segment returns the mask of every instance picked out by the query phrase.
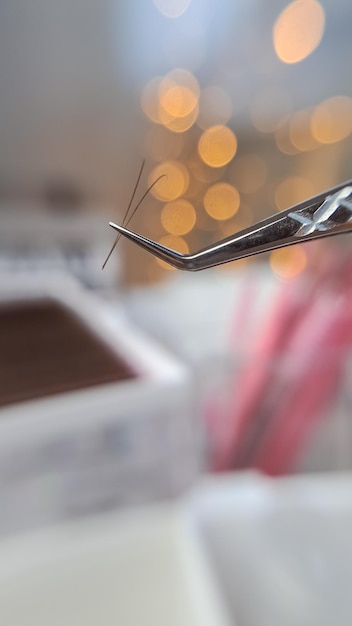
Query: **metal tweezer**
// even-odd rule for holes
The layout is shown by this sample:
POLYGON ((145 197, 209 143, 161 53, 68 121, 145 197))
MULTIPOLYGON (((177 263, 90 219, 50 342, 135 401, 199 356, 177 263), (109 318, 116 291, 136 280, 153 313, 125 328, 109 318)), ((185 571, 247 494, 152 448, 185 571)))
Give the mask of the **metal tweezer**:
POLYGON ((278 213, 197 252, 189 254, 182 254, 114 223, 110 222, 110 226, 129 239, 158 258, 181 270, 197 271, 290 245, 352 231, 352 179, 322 193, 278 213))

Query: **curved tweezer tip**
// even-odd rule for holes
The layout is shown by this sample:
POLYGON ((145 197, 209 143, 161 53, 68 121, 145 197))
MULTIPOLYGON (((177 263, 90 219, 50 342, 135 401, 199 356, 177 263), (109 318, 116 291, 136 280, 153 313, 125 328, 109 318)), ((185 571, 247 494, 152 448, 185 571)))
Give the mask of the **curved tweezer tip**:
POLYGON ((352 231, 352 180, 342 184, 286 210, 276 214, 254 225, 193 254, 181 254, 143 236, 137 234, 112 222, 109 223, 112 228, 144 249, 178 269, 196 271, 290 245, 310 240, 352 231))
POLYGON ((146 250, 152 253, 153 255, 179 269, 191 269, 187 267, 187 259, 189 255, 184 255, 164 246, 145 237, 135 233, 124 227, 109 221, 109 225, 127 238, 146 250))

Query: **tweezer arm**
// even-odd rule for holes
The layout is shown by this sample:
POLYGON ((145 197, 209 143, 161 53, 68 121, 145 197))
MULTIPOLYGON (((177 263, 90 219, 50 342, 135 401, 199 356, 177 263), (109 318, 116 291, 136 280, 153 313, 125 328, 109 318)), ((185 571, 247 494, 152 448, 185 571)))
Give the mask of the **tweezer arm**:
POLYGON ((352 231, 352 180, 339 185, 323 193, 297 205, 274 215, 232 236, 220 241, 193 254, 181 254, 151 240, 136 234, 113 223, 109 224, 119 232, 156 256, 177 268, 190 271, 196 271, 275 249, 310 240, 352 231))

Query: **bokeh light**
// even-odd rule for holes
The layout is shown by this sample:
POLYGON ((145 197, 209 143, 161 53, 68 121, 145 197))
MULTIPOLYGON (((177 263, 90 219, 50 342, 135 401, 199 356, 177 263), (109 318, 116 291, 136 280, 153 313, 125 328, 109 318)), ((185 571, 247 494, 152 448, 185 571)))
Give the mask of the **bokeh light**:
POLYGON ((187 70, 180 68, 176 68, 171 71, 162 79, 157 84, 158 118, 159 123, 163 124, 170 130, 177 133, 181 133, 187 131, 196 121, 198 114, 200 89, 197 81, 193 74, 187 70))
POLYGON ((296 63, 308 57, 318 46, 323 36, 325 24, 325 17, 324 10, 320 3, 316 0, 296 0, 288 5, 281 13, 274 24, 273 33, 273 40, 275 52, 280 60, 289 64, 296 63))
POLYGON ((312 150, 320 146, 319 144, 313 136, 311 130, 311 113, 305 110, 301 110, 294 113, 292 116, 288 126, 289 137, 292 145, 297 150, 302 152, 312 150))
POLYGON ((249 194, 257 192, 264 184, 267 178, 268 173, 266 164, 263 158, 253 154, 249 154, 235 159, 230 173, 231 181, 233 181, 240 193, 249 194))
POLYGON ((281 181, 277 187, 275 193, 275 200, 277 208, 281 211, 290 207, 295 204, 305 200, 314 195, 314 189, 312 183, 308 180, 302 177, 296 176, 290 176, 281 181))
POLYGON ((197 81, 193 74, 187 70, 180 68, 175 68, 164 77, 155 77, 146 85, 142 93, 141 102, 141 106, 144 113, 152 122, 166 126, 170 130, 177 133, 185 132, 194 124, 197 118, 199 109, 199 99, 200 89, 197 81))
POLYGON ((198 104, 200 91, 198 83, 193 74, 186 70, 182 69, 174 69, 165 76, 160 83, 158 90, 159 101, 162 108, 172 117, 183 117, 190 114, 198 104))
POLYGON ((171 18, 177 18, 184 14, 190 4, 191 0, 153 0, 154 4, 159 11, 166 17, 171 18))
POLYGON ((226 124, 232 116, 232 102, 230 96, 219 86, 213 85, 205 88, 201 91, 199 105, 199 113, 197 121, 197 125, 202 129, 205 130, 209 127, 218 124, 226 124))
POLYGON ((164 229, 169 233, 173 235, 183 235, 189 233, 195 225, 196 221, 196 212, 192 204, 188 200, 180 199, 175 201, 165 204, 161 213, 161 222, 164 229))
POLYGON ((238 211, 240 204, 240 196, 238 190, 233 186, 227 183, 220 182, 213 185, 208 189, 204 197, 204 207, 209 216, 216 220, 226 220, 233 216, 238 211))
MULTIPOLYGON (((189 253, 189 248, 187 243, 182 237, 178 236, 171 235, 167 235, 162 237, 159 241, 160 244, 178 252, 185 254, 189 253)), ((173 270, 176 269, 164 261, 157 258, 156 261, 160 266, 167 270, 173 270)))
POLYGON ((321 143, 326 144, 337 142, 347 137, 350 133, 352 129, 352 100, 345 96, 336 96, 328 99, 315 108, 312 114, 311 125, 311 131, 315 140, 321 143))
POLYGON ((201 136, 198 143, 198 151, 201 158, 207 165, 216 168, 221 167, 229 163, 235 154, 237 149, 237 140, 235 134, 228 127, 221 125, 215 125, 204 131, 201 136))
POLYGON ((307 265, 307 256, 305 251, 301 245, 292 246, 274 250, 270 254, 270 265, 273 272, 279 277, 285 279, 291 279, 296 277, 304 271, 307 265))
POLYGON ((177 117, 169 118, 165 117, 165 119, 163 123, 166 128, 175 133, 183 133, 190 129, 193 126, 197 119, 198 113, 198 104, 188 115, 177 117))
POLYGON ((152 188, 151 193, 154 197, 165 202, 174 200, 181 196, 187 189, 189 182, 189 174, 187 168, 182 163, 175 161, 167 161, 158 165, 153 169, 148 178, 148 184, 151 185, 159 176, 164 175, 164 177, 152 188))
POLYGON ((277 127, 275 131, 275 140, 277 147, 282 154, 290 155, 294 155, 298 153, 299 149, 292 143, 290 129, 290 123, 287 119, 277 127))

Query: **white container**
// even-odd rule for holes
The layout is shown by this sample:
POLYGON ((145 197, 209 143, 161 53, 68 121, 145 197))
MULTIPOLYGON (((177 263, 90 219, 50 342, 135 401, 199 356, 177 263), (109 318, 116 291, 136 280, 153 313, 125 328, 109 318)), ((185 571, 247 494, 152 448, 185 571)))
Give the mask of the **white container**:
POLYGON ((71 281, 57 279, 52 275, 49 283, 28 280, 22 287, 1 289, 1 300, 52 297, 72 311, 137 374, 135 378, 6 406, 0 410, 0 534, 121 505, 139 503, 176 494, 192 482, 198 468, 197 433, 193 423, 194 415, 191 379, 187 368, 132 327, 122 314, 112 313, 106 304, 71 281))
POLYGON ((338 473, 295 476, 272 479, 253 472, 246 472, 209 478, 196 493, 192 503, 194 516, 221 586, 224 592, 224 600, 234 621, 249 626, 347 626, 352 620, 351 584, 352 576, 352 473, 338 473))
POLYGON ((114 240, 114 232, 108 225, 108 213, 103 213, 100 207, 90 207, 74 213, 61 210, 54 211, 39 205, 27 203, 25 205, 0 203, 0 280, 4 281, 10 272, 14 279, 24 280, 29 273, 39 276, 46 272, 65 272, 74 277, 90 288, 102 289, 117 288, 121 278, 121 260, 118 248, 104 270, 101 271, 102 265, 114 240))
POLYGON ((0 542, 0 623, 13 626, 164 626, 226 626, 229 622, 214 580, 195 535, 181 507, 159 506, 72 522, 40 533, 34 532, 15 539, 0 542))

